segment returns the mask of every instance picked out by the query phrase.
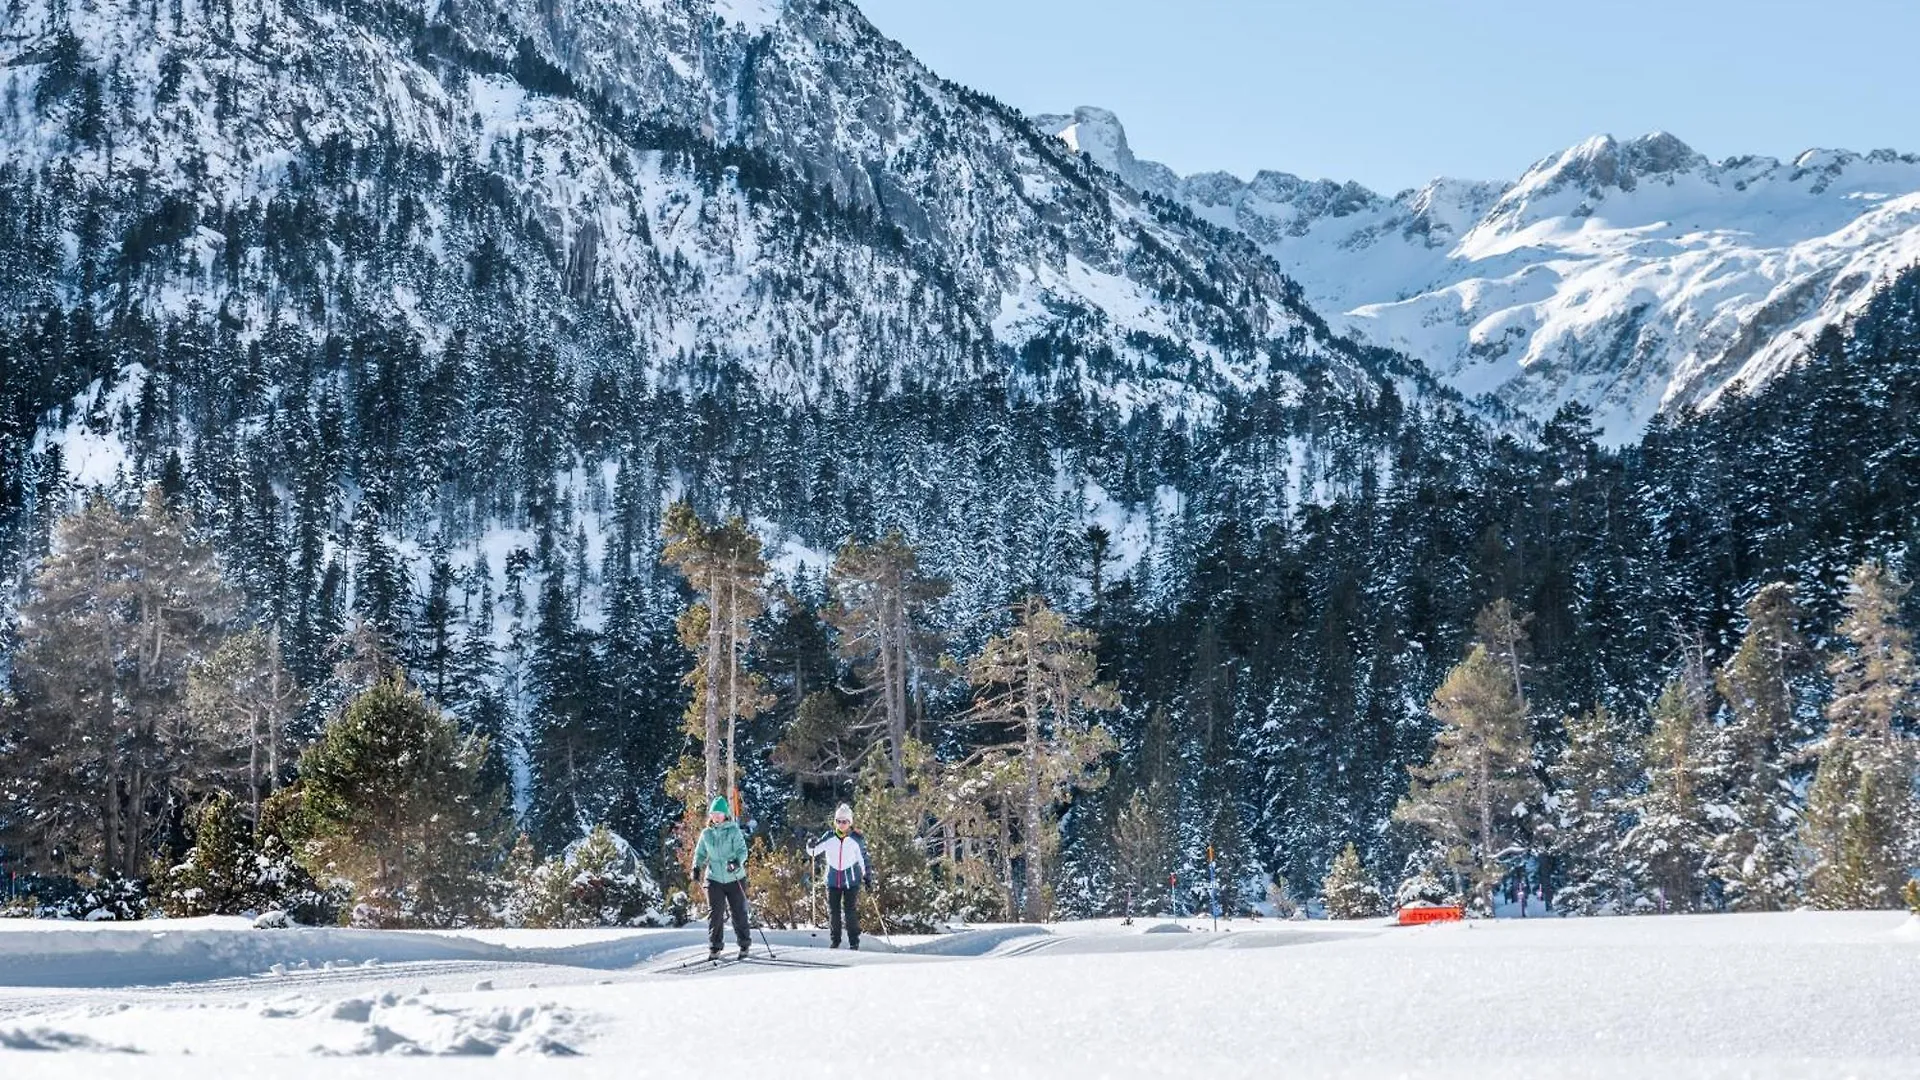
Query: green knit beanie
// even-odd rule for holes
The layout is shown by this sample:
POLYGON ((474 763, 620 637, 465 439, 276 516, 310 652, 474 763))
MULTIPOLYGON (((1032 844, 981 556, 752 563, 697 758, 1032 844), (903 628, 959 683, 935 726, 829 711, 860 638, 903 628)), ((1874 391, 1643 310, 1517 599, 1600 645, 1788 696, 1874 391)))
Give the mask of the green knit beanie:
POLYGON ((714 798, 710 806, 710 814, 719 814, 725 816, 730 816, 730 806, 726 797, 719 796, 714 798))

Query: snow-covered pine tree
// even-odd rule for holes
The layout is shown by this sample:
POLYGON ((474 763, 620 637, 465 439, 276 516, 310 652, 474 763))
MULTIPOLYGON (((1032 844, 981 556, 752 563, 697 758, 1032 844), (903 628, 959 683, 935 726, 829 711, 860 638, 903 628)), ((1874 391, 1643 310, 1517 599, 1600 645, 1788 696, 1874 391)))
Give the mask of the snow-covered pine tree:
POLYGON ((1059 842, 1055 808, 1076 789, 1104 782, 1102 760, 1115 746, 1106 729, 1086 723, 1085 714, 1113 710, 1120 700, 1114 687, 1097 682, 1094 634, 1076 627, 1037 595, 1029 595, 1015 606, 1016 625, 992 638, 967 667, 968 680, 976 692, 970 722, 1008 730, 1018 738, 977 755, 990 764, 997 761, 1008 767, 1017 786, 1004 817, 1017 828, 1025 880, 1019 914, 1026 921, 1044 920, 1050 908, 1048 872, 1059 842))
POLYGON ((928 608, 946 595, 949 585, 920 571, 918 553, 896 529, 874 544, 848 543, 837 554, 827 580, 834 600, 825 617, 838 632, 841 656, 853 661, 872 720, 885 744, 893 784, 905 783, 904 748, 925 678, 936 666, 942 640, 928 629, 928 608))
POLYGON ((1432 697, 1430 709, 1442 726, 1427 764, 1411 769, 1412 787, 1394 810, 1394 819, 1410 825, 1439 845, 1452 869, 1470 882, 1477 900, 1491 911, 1494 887, 1508 870, 1507 858, 1523 823, 1515 811, 1537 804, 1542 791, 1533 770, 1533 751, 1523 702, 1514 691, 1513 668, 1498 661, 1486 646, 1476 644, 1467 658, 1455 667, 1432 697))
POLYGON ((1849 643, 1846 651, 1830 663, 1835 692, 1826 710, 1830 728, 1819 749, 1819 762, 1808 801, 1803 839, 1811 860, 1811 896, 1816 905, 1830 909, 1883 908, 1897 905, 1915 853, 1920 806, 1916 806, 1914 740, 1906 733, 1916 681, 1911 633, 1898 622, 1899 602, 1910 588, 1882 564, 1869 562, 1854 568, 1838 633, 1849 643))
POLYGON ((1137 788, 1122 806, 1115 825, 1113 843, 1116 860, 1117 885, 1125 893, 1120 899, 1122 908, 1134 914, 1158 911, 1168 898, 1165 881, 1172 861, 1174 830, 1168 814, 1170 795, 1163 781, 1156 780, 1137 788))
POLYGON ((487 750, 483 739, 469 736, 395 673, 355 698, 299 761, 303 864, 319 879, 344 881, 352 889, 356 924, 379 926, 446 926, 466 924, 485 915, 486 873, 499 856, 505 823, 502 792, 479 786, 487 750))
POLYGON ((567 925, 585 927, 644 925, 658 910, 662 896, 632 846, 601 823, 562 853, 567 872, 567 925))
POLYGON ((1350 841, 1334 859, 1322 887, 1323 902, 1329 917, 1335 919, 1363 919, 1378 916, 1383 908, 1383 897, 1372 877, 1365 869, 1356 846, 1350 841))
POLYGON ((510 928, 548 929, 561 926, 565 916, 567 888, 564 860, 557 856, 543 860, 538 854, 529 835, 520 833, 492 878, 493 915, 501 924, 510 928))
POLYGON ((1909 734, 1908 725, 1915 712, 1914 694, 1917 680, 1911 631, 1899 623, 1900 605, 1912 585, 1899 579, 1881 562, 1866 562, 1853 569, 1844 599, 1845 613, 1836 630, 1848 643, 1848 649, 1830 663, 1829 670, 1834 679, 1834 695, 1826 710, 1833 733, 1890 743, 1909 734))
POLYGON ((1895 787, 1902 769, 1899 763, 1888 759, 1885 748, 1863 739, 1841 736, 1822 746, 1821 759, 1808 799, 1803 835, 1811 859, 1809 896, 1814 906, 1829 910, 1870 910, 1896 906, 1910 871, 1901 853, 1906 845, 1901 829, 1912 795, 1909 787, 1895 787))
POLYGON ((222 790, 208 799, 194 816, 194 842, 181 864, 157 867, 150 888, 153 899, 168 917, 180 918, 220 914, 239 914, 253 900, 256 887, 254 855, 233 797, 222 790))
POLYGON ((1706 864, 1710 834, 1703 794, 1707 765, 1704 744, 1708 733, 1703 675, 1691 664, 1689 672, 1669 683, 1652 710, 1652 725, 1644 753, 1648 771, 1645 789, 1628 803, 1634 822, 1621 844, 1626 873, 1636 886, 1635 906, 1648 910, 1692 912, 1706 903, 1706 864))
POLYGON ((1413 905, 1455 905, 1463 901, 1459 875, 1451 870, 1445 853, 1434 843, 1411 851, 1404 865, 1392 899, 1396 909, 1413 905))
POLYGON ((1805 665, 1806 648, 1795 626, 1799 613, 1791 584, 1776 583, 1763 587, 1746 606, 1748 626, 1738 651, 1717 674, 1718 689, 1729 710, 1729 721, 1715 731, 1710 741, 1708 778, 1715 802, 1708 872, 1722 884, 1727 907, 1743 911, 1783 911, 1797 903, 1802 887, 1796 834, 1799 820, 1797 797, 1789 782, 1791 759, 1802 742, 1794 680, 1805 665))
POLYGON ((1565 745, 1556 761, 1547 769, 1553 788, 1549 813, 1553 824, 1549 848, 1561 878, 1554 895, 1555 909, 1571 914, 1606 913, 1625 909, 1633 892, 1624 867, 1623 841, 1631 820, 1629 807, 1644 773, 1642 734, 1616 712, 1602 705, 1564 720, 1565 745))
POLYGON ((609 756, 593 684, 601 666, 592 647, 591 635, 574 625, 572 599, 561 572, 555 569, 542 584, 526 687, 531 699, 528 721, 527 762, 533 796, 527 812, 527 827, 537 846, 553 852, 580 836, 598 816, 590 802, 601 789, 596 774, 609 756))

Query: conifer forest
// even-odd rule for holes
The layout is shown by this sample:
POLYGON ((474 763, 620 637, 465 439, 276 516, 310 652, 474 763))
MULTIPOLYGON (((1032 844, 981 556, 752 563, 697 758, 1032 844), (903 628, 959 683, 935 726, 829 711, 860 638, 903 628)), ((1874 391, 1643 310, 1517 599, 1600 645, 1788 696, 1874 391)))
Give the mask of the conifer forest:
POLYGON ((1414 357, 1342 334, 1253 243, 1079 156, 1000 101, 933 77, 841 0, 790 0, 778 32, 663 20, 646 34, 703 33, 709 68, 691 73, 534 35, 512 5, 447 4, 435 15, 370 0, 27 1, 0 52, 0 752, 0 902, 9 914, 113 917, 283 911, 299 922, 386 926, 601 926, 668 919, 711 797, 729 795, 753 846, 749 892, 763 921, 797 923, 811 885, 802 848, 849 802, 869 842, 880 905, 899 927, 1221 909, 1361 917, 1419 901, 1570 914, 1904 907, 1920 852, 1914 574, 1920 571, 1920 267, 1880 278, 1865 306, 1806 341, 1784 371, 1662 412, 1623 442, 1576 396, 1534 413, 1453 388, 1414 357))

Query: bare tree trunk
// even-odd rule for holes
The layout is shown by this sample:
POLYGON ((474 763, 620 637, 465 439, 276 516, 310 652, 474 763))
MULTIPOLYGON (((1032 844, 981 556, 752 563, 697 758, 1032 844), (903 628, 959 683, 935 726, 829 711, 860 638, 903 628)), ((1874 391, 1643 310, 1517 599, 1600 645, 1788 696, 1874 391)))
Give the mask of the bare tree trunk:
MULTIPOLYGON (((726 795, 732 800, 736 791, 736 759, 735 746, 739 708, 738 686, 740 637, 738 624, 739 604, 738 593, 738 571, 737 566, 728 578, 728 625, 727 657, 728 679, 726 766, 726 795)), ((732 807, 736 814, 739 808, 732 807)))
POLYGON ((122 849, 124 862, 122 873, 128 877, 136 877, 140 872, 142 840, 145 827, 144 793, 146 780, 144 770, 135 767, 130 779, 128 807, 124 819, 127 828, 122 849))
MULTIPOLYGON (((1483 859, 1489 861, 1494 857, 1493 811, 1490 790, 1490 767, 1487 748, 1483 746, 1480 750, 1477 766, 1479 788, 1478 792, 1480 840, 1483 859)), ((1489 915, 1493 906, 1493 883, 1483 870, 1484 886, 1489 915)))
POLYGON ((1041 797, 1038 680, 1037 662, 1031 640, 1027 647, 1026 675, 1026 738, 1027 784, 1024 829, 1026 895, 1022 907, 1027 921, 1039 921, 1042 888, 1041 843, 1042 812, 1041 797))
POLYGON ((256 826, 260 818, 260 794, 259 771, 261 718, 258 709, 249 710, 250 725, 248 777, 249 781, 248 789, 251 807, 251 817, 256 826))
POLYGON ((904 672, 895 648, 896 631, 891 612, 887 611, 882 625, 881 642, 882 677, 888 726, 890 781, 894 787, 905 787, 904 748, 906 721, 901 685, 904 681, 904 672))
MULTIPOLYGON (((272 676, 271 688, 272 708, 269 719, 269 734, 267 791, 270 796, 276 789, 280 769, 279 754, 281 742, 284 736, 284 714, 286 705, 282 687, 284 673, 278 626, 271 631, 269 653, 272 676)), ((259 820, 256 812, 256 829, 259 820)))
POLYGON ((1016 891, 1013 869, 1010 820, 1011 814, 1011 799, 1004 801, 999 817, 1000 837, 1000 855, 1002 863, 1002 875, 1004 879, 1010 919, 1018 921, 1020 911, 1014 907, 1013 899, 1016 891))
POLYGON ((102 806, 103 856, 103 865, 110 868, 118 865, 117 837, 119 826, 118 803, 118 792, 119 780, 116 774, 108 778, 105 799, 102 806))
POLYGON ((721 728, 719 711, 722 653, 721 647, 724 631, 721 623, 719 570, 717 566, 710 571, 708 593, 709 621, 706 663, 705 698, 705 730, 704 747, 706 794, 711 798, 718 790, 721 766, 721 728))

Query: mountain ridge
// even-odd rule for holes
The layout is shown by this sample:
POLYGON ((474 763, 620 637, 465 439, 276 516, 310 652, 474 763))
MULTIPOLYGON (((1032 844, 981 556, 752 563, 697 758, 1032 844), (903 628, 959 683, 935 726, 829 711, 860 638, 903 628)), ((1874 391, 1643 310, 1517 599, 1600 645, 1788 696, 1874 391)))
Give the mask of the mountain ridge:
POLYGON ((1124 180, 1189 206, 1209 221, 1244 232, 1272 256, 1340 330, 1420 358, 1453 387, 1543 421, 1568 400, 1594 408, 1609 443, 1633 442, 1656 414, 1712 405, 1728 388, 1757 386, 1802 357, 1819 331, 1862 311, 1873 291, 1920 257, 1920 155, 1812 149, 1788 161, 1751 155, 1713 162, 1667 132, 1622 141, 1603 134, 1541 159, 1512 182, 1442 179, 1386 197, 1360 186, 1264 170, 1249 181, 1217 172, 1183 177, 1134 153, 1116 115, 1085 106, 1076 113, 1035 117, 1041 129, 1068 139, 1124 180))

